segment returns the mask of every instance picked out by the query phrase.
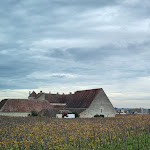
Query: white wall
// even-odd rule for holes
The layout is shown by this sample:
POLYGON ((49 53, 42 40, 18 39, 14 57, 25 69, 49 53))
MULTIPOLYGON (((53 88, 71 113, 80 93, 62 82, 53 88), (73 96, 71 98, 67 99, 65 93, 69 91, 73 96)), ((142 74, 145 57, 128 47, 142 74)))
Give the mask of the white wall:
POLYGON ((32 114, 30 112, 0 112, 0 116, 8 116, 21 117, 28 117, 26 116, 30 115, 32 114))
POLYGON ((28 97, 28 99, 32 100, 36 99, 33 97, 28 97))
POLYGON ((62 118, 62 114, 56 114, 56 118, 62 118))
POLYGON ((81 113, 80 112, 80 117, 82 118, 86 118, 95 117, 93 116, 97 114, 100 115, 104 115, 104 117, 115 117, 116 112, 113 106, 109 100, 107 96, 103 90, 103 88, 96 96, 95 98, 89 107, 90 108, 88 108, 84 111, 81 113))
POLYGON ((45 100, 45 94, 43 93, 40 97, 36 98, 38 100, 45 100))

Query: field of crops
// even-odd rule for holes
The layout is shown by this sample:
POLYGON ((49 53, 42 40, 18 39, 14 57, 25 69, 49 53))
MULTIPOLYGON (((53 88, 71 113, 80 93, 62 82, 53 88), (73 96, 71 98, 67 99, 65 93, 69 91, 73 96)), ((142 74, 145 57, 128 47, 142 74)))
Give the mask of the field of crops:
POLYGON ((50 149, 55 150, 59 149, 63 150, 88 150, 86 149, 103 150, 107 149, 114 150, 150 150, 150 115, 130 115, 128 116, 118 116, 114 118, 101 118, 83 119, 79 118, 73 119, 53 119, 45 117, 28 117, 24 118, 10 117, 0 117, 0 150, 6 149, 9 150, 31 150, 35 149, 40 150, 45 150, 50 149))

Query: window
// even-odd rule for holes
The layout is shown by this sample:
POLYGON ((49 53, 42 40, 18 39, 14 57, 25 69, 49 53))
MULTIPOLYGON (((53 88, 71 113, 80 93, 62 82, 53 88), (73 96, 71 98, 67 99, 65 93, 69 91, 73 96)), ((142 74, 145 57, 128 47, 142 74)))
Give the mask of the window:
POLYGON ((103 106, 100 106, 100 114, 103 114, 104 110, 103 106))

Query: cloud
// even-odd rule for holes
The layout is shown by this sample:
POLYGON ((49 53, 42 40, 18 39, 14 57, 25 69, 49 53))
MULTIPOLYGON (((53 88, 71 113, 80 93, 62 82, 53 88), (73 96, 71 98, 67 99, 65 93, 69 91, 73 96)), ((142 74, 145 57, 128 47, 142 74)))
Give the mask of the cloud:
POLYGON ((82 47, 88 47, 90 46, 90 42, 93 42, 91 41, 89 42, 88 40, 84 39, 69 39, 71 40, 65 39, 45 39, 38 41, 34 41, 31 46, 35 48, 33 49, 39 49, 44 50, 55 48, 55 49, 60 48, 64 49, 65 48, 70 48, 75 47, 77 46, 81 48, 82 47))
POLYGON ((130 100, 130 102, 127 98, 127 100, 124 100, 120 102, 120 100, 112 100, 113 105, 118 108, 145 108, 149 109, 150 103, 150 101, 144 100, 130 100))
POLYGON ((131 100, 133 104, 137 99, 137 103, 141 104, 139 100, 144 100, 145 104, 149 99, 148 89, 150 88, 149 79, 150 71, 149 62, 150 52, 149 50, 150 42, 149 38, 150 34, 150 20, 149 16, 150 12, 149 0, 145 0, 141 2, 138 0, 129 1, 127 0, 123 1, 115 0, 110 1, 100 0, 81 0, 83 1, 75 0, 68 1, 54 0, 44 0, 46 1, 28 0, 24 1, 16 0, 14 2, 1 0, 0 9, 1 24, 0 33, 0 89, 5 91, 1 97, 5 97, 5 93, 9 98, 9 91, 11 96, 17 97, 15 96, 23 97, 17 94, 18 90, 23 96, 29 89, 48 91, 51 89, 55 91, 65 92, 102 87, 114 102, 120 102, 120 104, 124 105, 126 100, 131 100), (15 89, 17 92, 13 92, 15 89))
POLYGON ((77 76, 78 75, 71 74, 61 73, 57 73, 51 74, 44 72, 40 73, 42 72, 34 72, 32 73, 28 75, 27 74, 27 78, 36 79, 42 79, 46 80, 50 78, 62 78, 60 79, 65 78, 76 78, 77 76))

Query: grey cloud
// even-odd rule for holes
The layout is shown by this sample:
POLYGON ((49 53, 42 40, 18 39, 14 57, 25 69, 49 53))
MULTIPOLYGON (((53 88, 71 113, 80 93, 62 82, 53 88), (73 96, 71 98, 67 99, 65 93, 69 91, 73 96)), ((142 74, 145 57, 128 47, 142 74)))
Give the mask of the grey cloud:
MULTIPOLYGON (((71 32, 66 28, 70 28, 70 26, 64 28, 59 25, 63 24, 71 20, 76 19, 74 20, 77 24, 76 20, 80 19, 79 18, 78 15, 79 11, 75 9, 75 11, 72 7, 78 8, 81 8, 81 12, 85 11, 84 10, 83 8, 87 8, 91 9, 99 6, 99 7, 103 7, 105 5, 109 5, 110 1, 109 3, 104 1, 98 1, 94 3, 90 1, 84 1, 79 3, 79 1, 72 1, 68 2, 64 1, 65 2, 55 1, 50 1, 52 2, 46 1, 42 2, 38 1, 21 1, 17 3, 18 4, 11 4, 11 6, 8 2, 9 9, 10 8, 7 13, 8 17, 2 17, 4 28, 7 27, 7 30, 4 30, 4 33, 9 33, 10 36, 14 36, 19 39, 20 37, 22 40, 22 36, 27 38, 34 37, 36 40, 36 36, 39 35, 38 33, 40 32, 40 36, 44 36, 48 36, 52 34, 53 36, 58 34, 59 36, 63 33, 65 37, 65 32, 60 31, 63 30, 61 29, 71 32), (101 5, 96 5, 95 3, 99 3, 101 5), (54 29, 58 29, 59 33, 54 29), (53 33, 53 30, 55 30, 55 33, 53 33), (47 35, 47 31, 49 34, 47 35), (71 7, 71 8, 69 8, 70 5, 71 7)), ((4 7, 4 8, 7 7, 6 3, 4 7)), ((111 1, 112 5, 113 4, 115 3, 111 1)), ((67 37, 69 34, 68 32, 67 37)), ((3 3, 2 6, 4 5, 3 3)))
POLYGON ((127 1, 123 1, 121 2, 120 0, 120 2, 124 11, 126 12, 128 11, 130 15, 131 13, 131 17, 133 16, 139 18, 139 17, 146 18, 148 17, 149 19, 150 7, 150 2, 149 0, 145 0, 141 2, 140 0, 133 1, 125 0, 127 1))
MULTIPOLYGON (((141 2, 137 0, 133 1, 126 0, 124 1, 114 0, 110 1, 102 0, 68 0, 46 0, 42 1, 32 0, 21 1, 23 0, 7 1, 1 0, 0 5, 0 58, 0 89, 35 89, 47 87, 48 88, 54 88, 55 86, 68 89, 67 86, 72 87, 72 89, 96 88, 103 87, 114 92, 122 90, 124 96, 128 90, 128 87, 132 87, 130 92, 134 92, 135 88, 139 93, 148 93, 145 89, 149 89, 149 85, 145 83, 150 81, 148 77, 150 73, 149 61, 150 53, 149 49, 150 43, 149 39, 150 33, 149 22, 150 24, 149 13, 149 1, 145 0, 141 2), (69 75, 76 75, 75 77, 69 78, 69 75), (136 85, 144 87, 141 89, 136 87, 136 85), (142 77, 145 79, 140 80, 138 79, 142 77)), ((148 99, 149 95, 144 96, 142 94, 140 98, 148 99)), ((133 99, 133 96, 127 95, 125 98, 133 99)), ((117 96, 112 98, 118 98, 117 96)))

